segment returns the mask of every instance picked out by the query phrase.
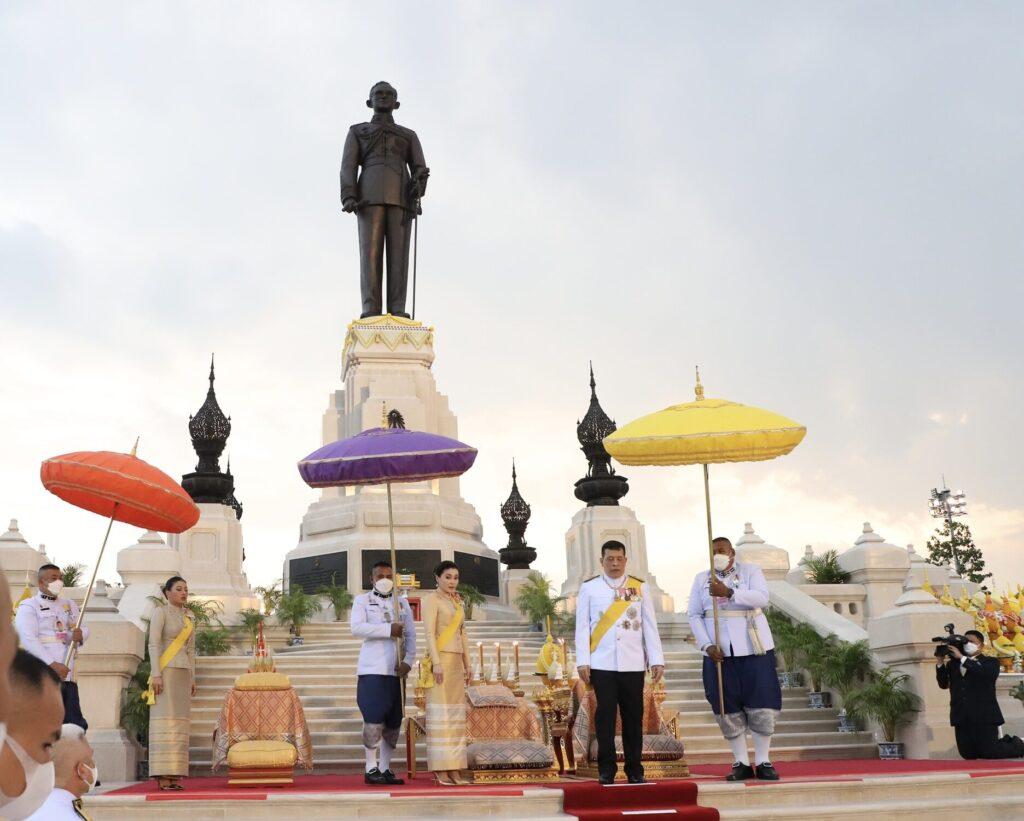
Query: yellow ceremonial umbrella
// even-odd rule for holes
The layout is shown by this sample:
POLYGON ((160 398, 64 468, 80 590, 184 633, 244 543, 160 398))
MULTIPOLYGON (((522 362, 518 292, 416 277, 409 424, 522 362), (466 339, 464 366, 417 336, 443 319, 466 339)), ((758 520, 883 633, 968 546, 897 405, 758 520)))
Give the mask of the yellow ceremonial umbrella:
MULTIPOLYGON (((720 399, 705 399, 698 368, 695 389, 696 401, 672 406, 629 423, 604 439, 605 450, 624 465, 703 465, 707 522, 709 561, 713 575, 713 541, 708 464, 770 460, 788 454, 802 441, 806 433, 804 426, 773 412, 720 399)), ((717 664, 720 711, 724 715, 724 698, 721 663, 717 664)), ((712 597, 716 645, 720 641, 717 599, 712 597)))

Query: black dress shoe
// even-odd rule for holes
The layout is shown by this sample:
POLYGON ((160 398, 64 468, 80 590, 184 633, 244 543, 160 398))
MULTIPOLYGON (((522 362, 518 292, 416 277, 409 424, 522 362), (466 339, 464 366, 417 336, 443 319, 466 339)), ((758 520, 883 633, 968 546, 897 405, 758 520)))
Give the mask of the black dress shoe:
POLYGON ((756 776, 758 780, 777 781, 781 778, 771 763, 772 762, 764 762, 757 765, 756 770, 756 776))
POLYGON ((628 776, 628 783, 633 784, 642 784, 647 782, 643 775, 638 776, 628 776))
POLYGON ((599 783, 603 785, 610 785, 614 783, 615 779, 615 775, 614 773, 610 775, 602 774, 599 775, 599 783))
POLYGON ((390 769, 386 769, 382 774, 385 782, 390 785, 402 785, 405 783, 404 779, 398 778, 390 769))
POLYGON ((755 770, 748 764, 744 764, 737 762, 732 765, 732 772, 724 779, 728 782, 734 782, 750 780, 755 778, 755 770))
POLYGON ((385 774, 381 773, 379 769, 375 767, 371 770, 365 773, 364 778, 364 783, 368 785, 385 785, 388 783, 385 774))

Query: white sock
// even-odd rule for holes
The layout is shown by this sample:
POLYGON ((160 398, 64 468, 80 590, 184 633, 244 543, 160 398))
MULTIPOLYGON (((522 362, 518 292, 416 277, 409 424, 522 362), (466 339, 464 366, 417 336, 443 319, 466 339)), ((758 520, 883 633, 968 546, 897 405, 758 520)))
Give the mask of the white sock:
POLYGON ((727 740, 733 752, 734 762, 736 762, 749 766, 750 764, 745 734, 741 734, 733 738, 727 740))
POLYGON ((763 763, 770 763, 769 753, 772 735, 766 735, 751 731, 755 753, 755 763, 759 765, 763 763))
POLYGON ((377 748, 370 748, 364 747, 365 755, 365 771, 369 772, 377 767, 377 748))
POLYGON ((389 770, 391 766, 391 759, 395 749, 382 740, 380 747, 380 764, 379 766, 381 771, 389 770))

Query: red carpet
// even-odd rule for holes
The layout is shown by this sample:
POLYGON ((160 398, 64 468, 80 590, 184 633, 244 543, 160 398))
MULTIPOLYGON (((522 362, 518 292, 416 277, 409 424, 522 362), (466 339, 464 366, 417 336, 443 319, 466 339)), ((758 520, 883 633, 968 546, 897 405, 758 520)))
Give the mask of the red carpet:
MULTIPOLYGON (((775 765, 782 779, 788 781, 856 780, 868 777, 877 777, 891 775, 917 775, 944 772, 966 772, 975 777, 1015 773, 1024 773, 1024 760, 965 761, 961 760, 894 760, 865 759, 861 760, 837 760, 780 762, 775 765)), ((731 769, 730 764, 698 764, 690 766, 691 774, 700 781, 724 779, 731 769)), ((769 786, 771 782, 747 782, 769 786)))
POLYGON ((607 821, 634 818, 641 812, 644 819, 670 818, 674 821, 717 821, 719 814, 715 808, 697 806, 697 784, 687 780, 671 780, 638 785, 618 784, 605 786, 593 781, 560 784, 557 788, 564 790, 564 812, 584 821, 607 821))

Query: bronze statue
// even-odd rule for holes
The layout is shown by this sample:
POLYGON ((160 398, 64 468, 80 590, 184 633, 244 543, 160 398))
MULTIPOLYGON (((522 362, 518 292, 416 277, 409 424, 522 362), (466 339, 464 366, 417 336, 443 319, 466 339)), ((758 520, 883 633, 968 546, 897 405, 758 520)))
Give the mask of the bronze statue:
POLYGON ((396 124, 391 113, 399 107, 396 90, 387 82, 378 82, 371 89, 366 105, 375 111, 370 121, 351 126, 345 142, 340 174, 342 207, 345 212, 356 212, 359 234, 362 306, 362 318, 381 315, 385 246, 387 251, 387 314, 405 317, 410 239, 413 219, 420 213, 420 199, 424 194, 429 173, 418 137, 414 131, 396 124))

